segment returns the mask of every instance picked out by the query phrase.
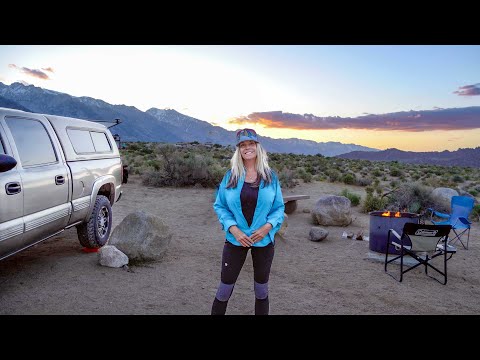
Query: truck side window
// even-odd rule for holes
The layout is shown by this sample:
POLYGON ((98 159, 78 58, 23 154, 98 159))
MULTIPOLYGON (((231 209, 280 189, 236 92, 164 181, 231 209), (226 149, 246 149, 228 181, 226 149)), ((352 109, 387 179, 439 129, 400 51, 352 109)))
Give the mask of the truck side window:
POLYGON ((30 119, 6 118, 6 122, 13 136, 20 158, 22 166, 29 166, 53 163, 58 161, 51 139, 47 131, 41 122, 36 120, 30 119))
POLYGON ((111 146, 105 133, 103 132, 99 132, 86 130, 74 129, 67 129, 67 132, 72 144, 74 149, 77 154, 84 153, 94 153, 111 152, 112 150, 111 146))
POLYGON ((84 153, 94 153, 95 150, 92 139, 88 130, 67 129, 67 133, 69 137, 74 149, 77 154, 84 153))
POLYGON ((105 133, 101 132, 90 132, 90 134, 92 138, 96 152, 109 152, 111 151, 111 147, 105 133))

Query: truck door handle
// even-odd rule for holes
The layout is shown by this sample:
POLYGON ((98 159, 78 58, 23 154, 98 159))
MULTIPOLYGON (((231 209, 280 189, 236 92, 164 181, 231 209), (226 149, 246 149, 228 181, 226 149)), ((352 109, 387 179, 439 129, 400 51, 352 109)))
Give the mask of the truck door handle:
POLYGON ((55 181, 56 185, 61 185, 65 183, 65 179, 64 176, 60 175, 56 175, 58 176, 55 176, 55 181))
POLYGON ((21 192, 21 186, 19 182, 10 182, 5 185, 6 193, 8 195, 12 195, 17 194, 21 192))

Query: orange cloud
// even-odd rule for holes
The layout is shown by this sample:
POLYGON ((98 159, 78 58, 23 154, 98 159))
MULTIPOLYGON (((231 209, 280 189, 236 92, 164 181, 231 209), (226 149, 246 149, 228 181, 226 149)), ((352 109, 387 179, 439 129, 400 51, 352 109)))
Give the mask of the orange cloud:
POLYGON ((338 116, 330 117, 318 117, 311 114, 299 114, 285 113, 281 111, 263 112, 256 112, 249 115, 235 118, 229 120, 229 124, 234 124, 241 125, 246 123, 259 125, 268 128, 285 128, 299 130, 320 130, 343 129, 357 129, 387 131, 398 131, 417 132, 439 130, 447 130, 470 129, 480 128, 480 107, 469 107, 465 108, 443 109, 416 111, 412 111, 382 114, 378 115, 374 114, 368 114, 354 118, 348 117, 343 118, 338 116))

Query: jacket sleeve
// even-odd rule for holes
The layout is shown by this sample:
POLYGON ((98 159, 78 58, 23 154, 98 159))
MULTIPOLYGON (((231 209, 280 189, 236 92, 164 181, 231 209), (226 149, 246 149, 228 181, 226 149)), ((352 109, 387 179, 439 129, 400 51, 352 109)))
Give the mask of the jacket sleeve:
POLYGON ((273 204, 271 209, 267 217, 267 222, 272 224, 273 229, 281 225, 284 219, 284 215, 285 207, 282 193, 280 184, 278 178, 274 172, 274 176, 271 184, 275 186, 275 196, 273 204))
POLYGON ((226 185, 229 179, 230 171, 227 171, 219 187, 215 201, 213 207, 215 211, 222 226, 223 230, 228 231, 229 228, 234 225, 237 225, 234 215, 227 205, 225 197, 226 185))

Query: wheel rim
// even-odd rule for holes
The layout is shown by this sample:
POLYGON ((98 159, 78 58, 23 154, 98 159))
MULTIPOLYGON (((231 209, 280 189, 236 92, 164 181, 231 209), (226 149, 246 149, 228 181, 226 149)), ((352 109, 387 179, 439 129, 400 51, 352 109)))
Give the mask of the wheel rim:
POLYGON ((106 234, 108 230, 109 226, 109 210, 106 206, 102 206, 98 214, 97 221, 97 232, 99 236, 99 237, 103 238, 106 234))

